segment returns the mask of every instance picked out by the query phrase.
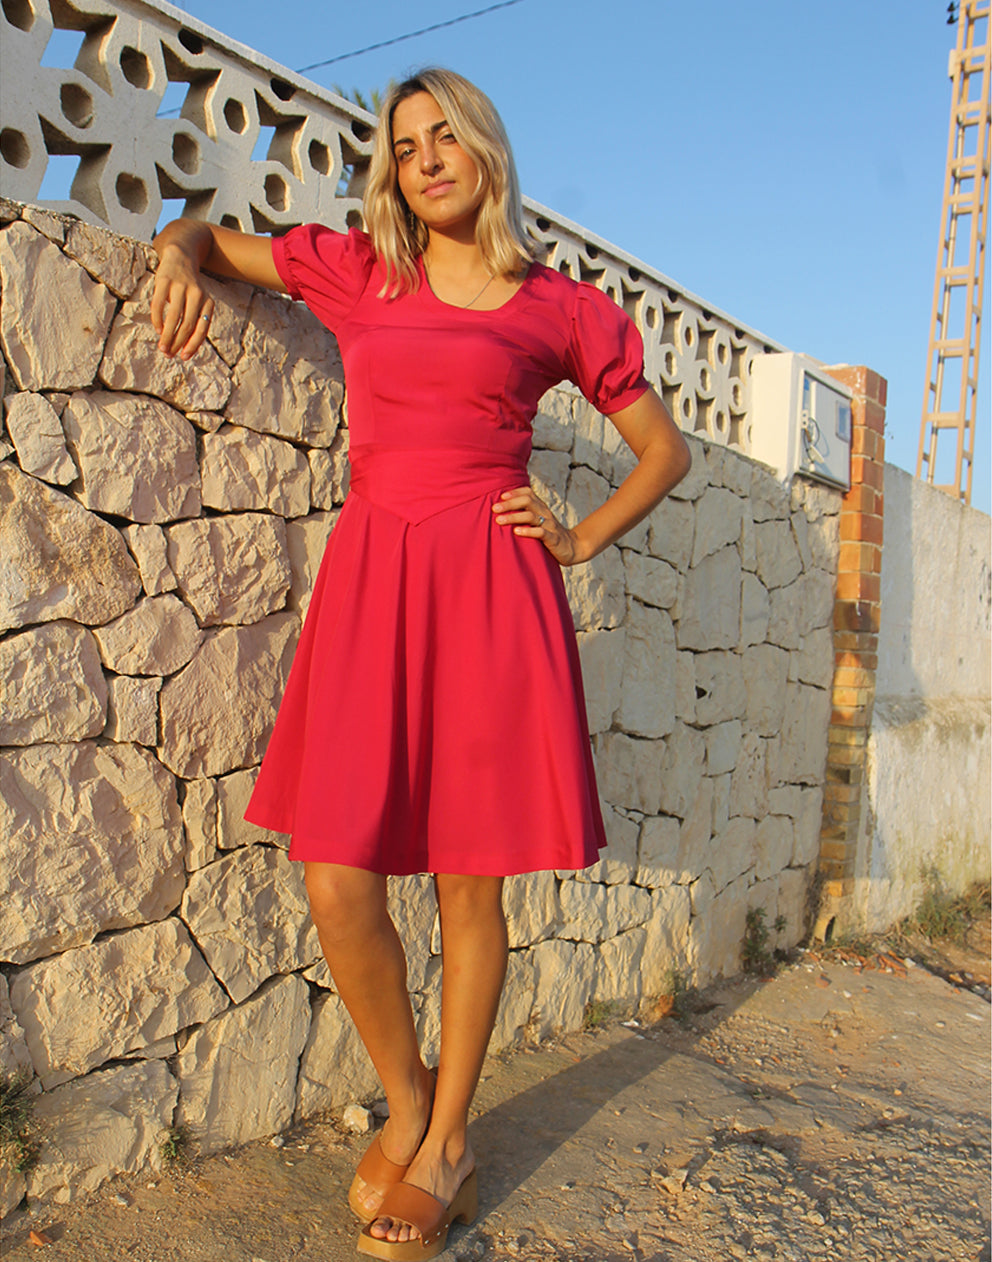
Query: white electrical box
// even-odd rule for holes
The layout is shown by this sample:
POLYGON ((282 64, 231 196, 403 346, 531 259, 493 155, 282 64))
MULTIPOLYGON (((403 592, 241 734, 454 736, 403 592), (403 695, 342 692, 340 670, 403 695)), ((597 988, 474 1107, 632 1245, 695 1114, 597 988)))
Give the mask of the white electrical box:
POLYGON ((850 462, 852 427, 851 390, 827 375, 811 358, 795 353, 756 355, 752 361, 751 390, 751 456, 774 469, 781 480, 788 482, 796 472, 845 489, 850 488, 850 462))

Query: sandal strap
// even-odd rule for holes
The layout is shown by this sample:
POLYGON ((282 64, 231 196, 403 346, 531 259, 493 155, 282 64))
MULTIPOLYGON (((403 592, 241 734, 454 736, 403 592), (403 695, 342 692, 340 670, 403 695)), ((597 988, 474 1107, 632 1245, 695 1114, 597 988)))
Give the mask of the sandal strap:
POLYGON ((378 1134, 366 1150, 357 1167, 356 1173, 366 1184, 383 1186, 400 1182, 409 1165, 396 1164, 384 1156, 378 1134))
POLYGON ((393 1186, 385 1196, 376 1217, 399 1220, 416 1228, 423 1244, 428 1245, 448 1224, 449 1207, 431 1194, 413 1185, 401 1182, 393 1186))

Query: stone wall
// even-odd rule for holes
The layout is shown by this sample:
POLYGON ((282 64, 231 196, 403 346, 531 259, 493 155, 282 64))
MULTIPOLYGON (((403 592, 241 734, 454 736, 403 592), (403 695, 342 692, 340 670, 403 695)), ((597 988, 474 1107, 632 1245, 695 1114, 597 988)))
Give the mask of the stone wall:
MULTIPOLYGON (((118 1171, 157 1165, 163 1129, 185 1124, 205 1151, 279 1131, 293 1119, 375 1095, 376 1081, 321 960, 298 869, 286 860, 286 838, 247 825, 241 816, 281 693, 321 552, 348 487, 341 365, 334 342, 306 310, 274 295, 218 282, 210 342, 190 365, 159 356, 148 313, 153 257, 147 247, 69 219, 5 203, 0 218, 4 418, 0 464, 3 840, 7 887, 0 908, 2 1070, 31 1069, 41 1092, 35 1110, 46 1139, 36 1168, 7 1182, 6 1209, 24 1194, 65 1200, 118 1171)), ((493 1047, 580 1026, 590 1001, 631 1006, 670 987, 674 972, 697 985, 738 968, 748 908, 786 917, 781 945, 803 937, 808 886, 817 861, 833 660, 832 629, 840 493, 797 481, 790 492, 746 456, 690 437, 693 471, 651 518, 589 565, 566 571, 588 688, 589 719, 611 844, 596 868, 510 879, 506 894, 512 954, 493 1047)), ((535 425, 534 479, 562 517, 582 516, 624 478, 633 461, 611 426, 569 388, 549 393, 535 425)), ((427 878, 394 879, 391 902, 410 955, 410 987, 428 1057, 437 1053, 439 982, 438 932, 427 878)))
POLYGON ((926 873, 934 869, 947 889, 959 893, 976 881, 989 880, 992 791, 990 729, 990 648, 992 644, 992 564, 988 517, 891 465, 885 465, 885 543, 881 567, 881 599, 876 696, 867 746, 866 789, 868 808, 861 823, 850 914, 868 929, 882 929, 913 910, 925 889, 926 873))

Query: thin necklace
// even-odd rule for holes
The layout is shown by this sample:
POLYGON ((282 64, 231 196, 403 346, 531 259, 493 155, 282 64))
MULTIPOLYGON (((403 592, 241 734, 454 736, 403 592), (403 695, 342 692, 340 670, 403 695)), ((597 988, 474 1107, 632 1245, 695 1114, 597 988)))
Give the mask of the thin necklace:
MULTIPOLYGON (((462 304, 449 304, 459 306, 463 309, 470 307, 480 298, 495 278, 495 275, 490 275, 486 282, 480 290, 469 302, 462 304)), ((432 282, 430 276, 425 255, 423 258, 425 274, 429 285, 432 291, 437 296, 432 282)))

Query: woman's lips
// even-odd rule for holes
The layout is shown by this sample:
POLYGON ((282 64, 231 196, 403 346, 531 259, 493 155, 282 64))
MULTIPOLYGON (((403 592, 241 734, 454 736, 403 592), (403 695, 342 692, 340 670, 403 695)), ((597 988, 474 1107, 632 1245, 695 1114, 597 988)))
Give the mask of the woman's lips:
POLYGON ((454 181, 443 181, 427 187, 424 191, 424 196, 431 197, 436 197, 443 196, 454 187, 454 181))

